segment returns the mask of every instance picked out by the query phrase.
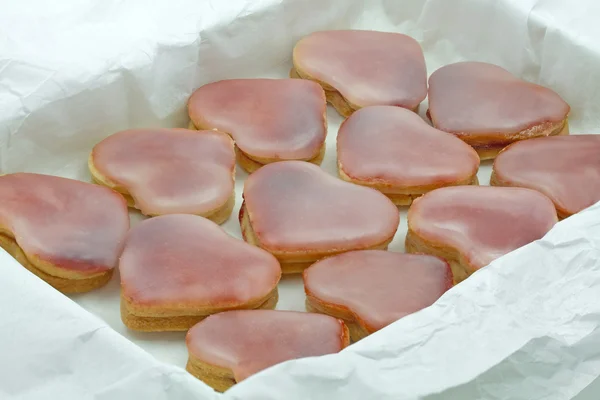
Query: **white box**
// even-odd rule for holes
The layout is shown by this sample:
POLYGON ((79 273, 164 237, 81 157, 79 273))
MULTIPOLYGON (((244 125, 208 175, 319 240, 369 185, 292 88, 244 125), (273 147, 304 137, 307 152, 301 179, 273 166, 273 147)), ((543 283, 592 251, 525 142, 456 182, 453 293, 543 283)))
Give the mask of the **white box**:
MULTIPOLYGON (((235 77, 285 77, 290 67, 291 48, 300 37, 316 30, 351 28, 404 32, 416 38, 424 47, 429 73, 445 64, 465 59, 497 63, 520 77, 554 88, 572 107, 571 132, 598 133, 600 109, 600 4, 593 0, 307 0, 190 0, 57 2, 0 0, 0 172, 32 171, 90 180, 85 161, 92 146, 107 135, 129 127, 186 126, 185 102, 193 90, 206 82, 235 77)), ((183 371, 187 355, 182 333, 136 333, 127 330, 119 320, 118 276, 107 287, 68 299, 20 267, 10 256, 0 251, 0 399, 338 399, 599 399, 600 390, 600 204, 558 224, 545 238, 499 259, 447 293, 434 306, 407 317, 336 355, 287 362, 261 372, 221 396, 183 371)), ((304 309, 304 297, 300 277, 282 279, 279 309, 304 309)), ((324 169, 335 174, 335 135, 342 118, 329 108, 329 131, 324 169)), ((389 250, 402 252, 407 220, 403 211, 401 226, 389 250)), ((231 234, 241 237, 235 215, 224 225, 231 234)), ((483 163, 479 175, 482 184, 489 182, 491 163, 483 163)), ((238 172, 236 213, 239 208, 243 173, 238 172)))

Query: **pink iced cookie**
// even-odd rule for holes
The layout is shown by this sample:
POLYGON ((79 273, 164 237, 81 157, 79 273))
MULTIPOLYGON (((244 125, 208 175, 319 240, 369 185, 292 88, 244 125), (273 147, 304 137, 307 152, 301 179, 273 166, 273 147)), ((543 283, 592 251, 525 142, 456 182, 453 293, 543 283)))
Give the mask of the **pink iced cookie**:
POLYGON ((327 132, 325 95, 320 86, 313 82, 290 79, 234 79, 215 82, 202 86, 193 93, 188 102, 188 109, 191 120, 191 126, 197 129, 217 129, 231 135, 235 141, 238 164, 248 172, 252 172, 265 164, 285 160, 301 160, 320 164, 323 158, 325 149, 324 144, 327 132))
POLYGON ((173 214, 146 220, 136 225, 128 235, 119 265, 121 277, 121 315, 125 325, 133 330, 153 331, 186 330, 208 315, 227 310, 238 309, 273 308, 277 301, 277 284, 282 273, 276 258, 267 252, 228 235, 221 227, 202 217, 191 215, 173 214))
POLYGON ((565 218, 582 210, 600 201, 600 135, 576 135, 561 137, 550 137, 518 142, 510 146, 498 155, 495 161, 491 180, 491 184, 497 186, 513 186, 524 187, 536 190, 548 196, 555 204, 559 217, 565 218))
POLYGON ((454 134, 475 148, 482 159, 494 158, 502 148, 516 141, 541 136, 568 134, 567 117, 571 108, 559 95, 550 89, 519 79, 506 70, 496 65, 478 62, 461 62, 442 67, 434 72, 429 79, 429 109, 428 114, 436 128, 454 134))
POLYGON ((316 81, 321 84, 326 91, 327 99, 341 115, 348 116, 359 108, 375 105, 391 105, 416 110, 427 94, 427 75, 424 57, 420 44, 410 37, 399 33, 353 30, 332 30, 312 33, 299 41, 294 48, 293 55, 294 68, 290 76, 316 81))
POLYGON ((398 107, 386 106, 370 106, 357 111, 344 121, 339 130, 337 140, 338 170, 342 179, 379 190, 387 196, 397 205, 408 205, 417 197, 436 188, 447 186, 477 184, 477 173, 479 165, 479 157, 471 147, 452 135, 433 128, 414 113, 398 107))
POLYGON ((16 173, 0 176, 0 245, 29 270, 59 290, 66 293, 85 292, 106 284, 110 279, 116 266, 130 224, 125 199, 114 191, 103 187, 70 179, 30 173, 16 173))
POLYGON ((218 223, 224 222, 230 215, 235 202, 234 193, 235 158, 234 145, 232 139, 224 133, 213 131, 199 131, 183 129, 139 129, 119 132, 108 137, 95 146, 90 156, 88 164, 94 180, 98 183, 116 190, 123 194, 131 206, 140 210, 143 214, 152 216, 179 213, 194 214, 206 217, 218 223))
POLYGON ((373 189, 348 183, 329 175, 316 166, 305 162, 288 161, 268 165, 248 177, 244 187, 244 202, 240 211, 240 222, 245 240, 270 252, 278 258, 285 274, 299 272, 320 258, 352 250, 375 248, 386 248, 396 232, 399 222, 399 213, 395 205, 384 195, 373 189))
POLYGON ((303 272, 307 310, 319 312, 343 319, 349 327, 352 339, 356 341, 392 323, 401 318, 431 305, 447 290, 452 286, 452 273, 447 262, 439 258, 427 255, 418 255, 397 253, 378 250, 365 250, 348 252, 319 261, 303 272))
POLYGON ((542 194, 529 189, 474 186, 438 188, 416 200, 408 211, 408 233, 406 239, 406 250, 411 253, 424 253, 438 256, 447 260, 451 265, 455 281, 460 282, 477 270, 487 265, 497 258, 543 237, 557 221, 556 211, 550 199, 542 194))
POLYGON ((341 320, 320 314, 285 311, 259 310, 245 310, 243 311, 231 311, 214 315, 192 327, 188 333, 186 339, 189 355, 187 370, 192 374, 217 390, 223 391, 238 382, 264 369, 287 360, 337 353, 349 344, 348 329, 341 320))

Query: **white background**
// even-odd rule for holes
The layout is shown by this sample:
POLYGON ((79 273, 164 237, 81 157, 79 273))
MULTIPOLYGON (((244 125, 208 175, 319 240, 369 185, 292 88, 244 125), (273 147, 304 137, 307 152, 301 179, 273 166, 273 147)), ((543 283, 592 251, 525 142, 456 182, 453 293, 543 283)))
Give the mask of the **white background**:
MULTIPOLYGON (((547 85, 559 92, 572 105, 571 129, 574 134, 598 132, 600 54, 596 16, 600 16, 600 7, 594 0, 584 1, 489 0, 369 1, 320 0, 250 1, 114 1, 94 2, 0 1, 0 172, 29 171, 50 173, 90 181, 85 162, 93 145, 111 133, 131 127, 186 126, 185 102, 194 88, 217 79, 241 77, 285 77, 290 67, 291 50, 297 39, 314 30, 342 28, 374 29, 409 33, 424 46, 429 73, 444 64, 467 59, 498 63, 521 77, 547 85)), ((334 398, 416 398, 555 399, 572 398, 598 376, 600 307, 594 287, 600 255, 600 208, 561 224, 548 239, 511 254, 452 290, 434 307, 405 319, 336 356, 285 363, 256 376, 227 393, 238 398, 334 398)), ((161 363, 184 367, 187 356, 182 333, 147 334, 127 331, 119 319, 118 276, 105 288, 71 298, 104 321, 93 318, 15 265, 1 253, 0 308, 0 398, 37 398, 55 393, 62 398, 123 398, 146 391, 148 398, 185 398, 192 392, 213 396, 182 370, 161 363)), ((299 276, 281 280, 279 309, 304 310, 304 296, 299 276)), ((330 107, 325 170, 335 175, 335 135, 342 118, 330 107)), ((237 175, 237 204, 231 219, 224 226, 233 236, 240 237, 237 219, 244 173, 237 175)), ((407 219, 402 211, 400 228, 389 250, 402 252, 407 219)), ((478 176, 482 185, 489 182, 490 164, 484 162, 478 176)), ((579 398, 599 398, 589 387, 579 398)))

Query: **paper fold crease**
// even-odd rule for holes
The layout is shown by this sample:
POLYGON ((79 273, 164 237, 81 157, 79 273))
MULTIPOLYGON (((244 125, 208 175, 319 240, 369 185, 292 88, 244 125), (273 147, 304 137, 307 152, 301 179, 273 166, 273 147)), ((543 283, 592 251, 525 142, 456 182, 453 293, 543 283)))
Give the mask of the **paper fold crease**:
MULTIPOLYGON (((204 83, 232 77, 285 77, 290 67, 291 48, 300 37, 316 30, 346 28, 398 31, 415 37, 424 47, 429 74, 444 64, 467 59, 497 63, 519 76, 552 87, 572 106, 571 129, 573 133, 600 133, 600 44, 599 5, 597 1, 531 0, 228 0, 60 2, 0 0, 0 173, 34 171, 90 180, 84 163, 93 145, 111 133, 131 127, 186 126, 186 101, 193 90, 204 83)), ((503 257, 448 292, 434 306, 403 319, 336 355, 292 361, 275 366, 244 381, 221 396, 185 372, 183 334, 134 334, 124 329, 118 318, 118 275, 103 289, 68 300, 19 266, 1 250, 0 399, 60 398, 65 399, 338 399, 560 399, 597 400, 600 392, 600 204, 562 222, 543 239, 503 257), (161 359, 178 360, 171 365, 162 363, 152 355, 161 354, 161 359)), ((280 309, 302 309, 304 298, 299 279, 282 280, 280 309)), ((328 151, 322 168, 335 175, 335 132, 341 118, 329 110, 328 151)), ((401 227, 390 250, 402 252, 406 227, 401 227)), ((487 184, 491 164, 483 164, 478 179, 487 184)), ((224 227, 239 238, 239 229, 233 217, 224 227)), ((238 179, 238 208, 242 180, 238 179)))

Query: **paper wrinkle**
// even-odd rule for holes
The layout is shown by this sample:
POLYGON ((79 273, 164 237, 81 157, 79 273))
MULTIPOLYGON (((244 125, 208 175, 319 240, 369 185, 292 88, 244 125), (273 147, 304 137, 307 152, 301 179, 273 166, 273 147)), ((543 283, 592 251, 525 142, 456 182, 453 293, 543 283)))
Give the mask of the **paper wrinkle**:
MULTIPOLYGON (((186 99, 200 85, 220 79, 251 77, 287 77, 293 44, 310 31, 329 29, 373 29, 406 33, 416 38, 424 48, 429 73, 448 63, 466 60, 493 62, 524 78, 553 88, 572 106, 571 129, 574 133, 596 133, 600 124, 600 57, 599 2, 583 0, 574 5, 562 0, 261 0, 105 1, 60 2, 0 0, 0 173, 32 171, 90 180, 85 161, 93 145, 111 133, 135 127, 186 126, 186 99)), ((105 288, 67 299, 1 253, 0 303, 3 314, 0 324, 0 399, 58 398, 63 399, 340 399, 559 399, 598 400, 600 389, 600 304, 597 293, 600 282, 600 204, 559 223, 546 237, 497 260, 448 292, 433 306, 403 319, 335 355, 291 361, 267 369, 220 395, 181 369, 186 364, 185 333, 137 333, 126 330, 119 318, 119 271, 105 288)), ((304 310, 304 295, 300 277, 285 277, 280 284, 279 309, 304 310)), ((342 118, 329 108, 327 152, 322 168, 335 176, 335 135, 342 118)), ((224 226, 231 235, 241 237, 235 215, 240 208, 244 173, 237 171, 235 214, 224 226)), ((390 251, 403 251, 407 214, 402 210, 402 221, 390 251)), ((487 185, 492 163, 483 163, 478 176, 487 185)))
POLYGON ((204 400, 217 399, 221 396, 199 382, 189 382, 190 375, 187 372, 175 367, 162 365, 154 365, 151 367, 143 368, 136 373, 125 376, 125 378, 112 384, 102 389, 95 394, 94 399, 98 400, 131 399, 154 399, 158 400, 185 399, 200 399, 204 400))
MULTIPOLYGON (((333 379, 338 376, 331 373, 342 365, 363 368, 375 360, 371 373, 361 374, 362 382, 349 381, 348 398, 359 398, 356 393, 369 393, 373 398, 482 399, 496 399, 571 398, 597 376, 600 366, 600 353, 598 349, 600 312, 594 287, 600 284, 600 230, 594 229, 600 222, 600 203, 586 211, 562 222, 543 239, 497 260, 448 292, 433 306, 403 319, 348 348, 336 358, 347 358, 336 363, 335 356, 301 360, 280 365, 248 379, 244 384, 260 387, 270 379, 291 377, 282 382, 288 392, 299 393, 301 383, 295 380, 296 375, 306 371, 314 371, 333 379), (581 234, 580 244, 573 246, 570 236, 575 232, 581 234), (403 382, 392 386, 400 391, 391 394, 387 381, 403 382), (317 371, 317 364, 330 361, 329 367, 317 371), (361 359, 353 362, 347 357, 351 354, 361 359), (546 266, 553 266, 555 270, 548 271, 546 266), (521 273, 527 267, 529 274, 521 273)), ((249 398, 259 398, 268 392, 255 392, 249 398)), ((235 390, 226 393, 235 398, 235 390)))
POLYGON ((97 317, 85 311, 72 301, 51 288, 44 282, 35 278, 5 253, 0 253, 0 262, 9 272, 0 281, 0 304, 13 305, 11 310, 3 309, 3 317, 0 321, 1 342, 0 347, 2 373, 0 377, 0 399, 29 399, 50 398, 73 399, 101 398, 122 399, 136 398, 142 387, 151 394, 151 390, 163 396, 146 398, 184 398, 180 393, 194 393, 201 398, 211 399, 214 392, 181 369, 161 363, 132 343, 124 339, 97 317), (27 287, 26 291, 14 291, 20 287, 27 287), (168 397, 175 393, 180 397, 168 397))

